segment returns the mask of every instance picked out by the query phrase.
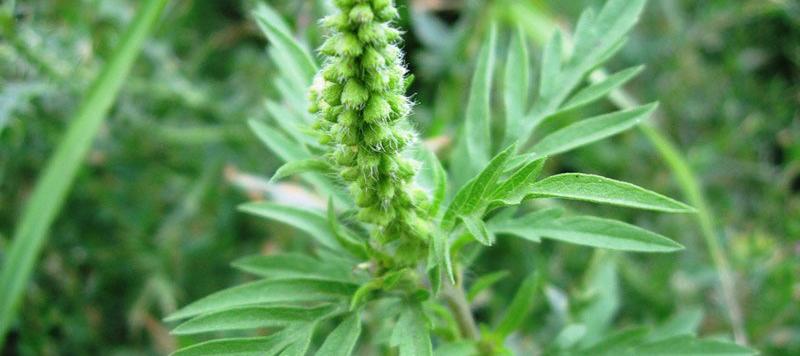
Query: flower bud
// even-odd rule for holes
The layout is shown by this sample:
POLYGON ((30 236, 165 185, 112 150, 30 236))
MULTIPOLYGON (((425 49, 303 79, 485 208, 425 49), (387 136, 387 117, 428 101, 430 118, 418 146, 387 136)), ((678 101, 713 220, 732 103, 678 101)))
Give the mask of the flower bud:
POLYGON ((347 107, 353 109, 362 107, 366 102, 369 97, 369 94, 366 88, 356 79, 351 79, 347 81, 344 87, 341 98, 341 102, 347 107))
POLYGON ((349 17, 350 21, 360 24, 371 22, 374 18, 372 10, 368 4, 360 4, 353 7, 349 13, 349 17))

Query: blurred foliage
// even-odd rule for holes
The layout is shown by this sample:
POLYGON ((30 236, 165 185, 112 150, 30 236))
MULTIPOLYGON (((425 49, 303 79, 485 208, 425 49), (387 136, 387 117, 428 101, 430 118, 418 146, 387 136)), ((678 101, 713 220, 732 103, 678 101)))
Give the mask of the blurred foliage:
MULTIPOLYGON (((271 187, 256 177, 270 176, 278 164, 246 128, 246 119, 266 116, 264 100, 276 97, 273 69, 264 49, 267 44, 249 17, 253 1, 173 1, 151 40, 147 44, 93 148, 55 225, 3 354, 38 355, 75 354, 164 354, 179 345, 160 320, 178 305, 241 281, 242 277, 227 266, 235 258, 258 251, 305 249, 286 227, 257 222, 235 212, 236 204, 258 196, 295 197, 291 186, 271 187)), ((610 70, 647 62, 648 68, 627 87, 637 98, 661 100, 657 126, 679 144, 705 188, 718 224, 717 230, 732 261, 750 343, 765 354, 800 354, 800 5, 791 1, 736 0, 706 1, 652 0, 642 21, 610 70)), ((730 337, 730 326, 721 304, 713 266, 698 233, 689 219, 625 210, 608 211, 575 202, 570 207, 614 216, 677 238, 688 249, 680 254, 660 256, 606 253, 563 244, 532 245, 505 239, 478 260, 473 277, 507 269, 512 277, 499 281, 494 292, 476 295, 478 322, 501 316, 519 280, 533 269, 547 270, 546 298, 537 304, 527 325, 537 337, 515 340, 518 349, 533 349, 539 340, 553 340, 564 325, 580 322, 601 332, 609 327, 679 320, 682 325, 696 323, 701 334, 730 337)), ((131 0, 18 1, 13 26, 4 26, 0 43, 0 259, 34 181, 63 133, 67 120, 138 6, 131 0)), ((600 1, 414 0, 402 6, 409 65, 417 77, 411 90, 417 103, 414 119, 426 137, 448 137, 461 119, 472 64, 480 39, 492 20, 500 21, 504 37, 520 21, 532 40, 532 57, 539 58, 540 43, 549 36, 547 23, 573 24, 579 11, 600 1)), ((643 136, 634 131, 554 159, 547 169, 596 173, 680 196, 669 171, 643 136)), ((321 41, 314 20, 327 10, 321 1, 271 1, 313 48, 321 41)), ((574 120, 580 112, 555 119, 556 126, 574 120)))

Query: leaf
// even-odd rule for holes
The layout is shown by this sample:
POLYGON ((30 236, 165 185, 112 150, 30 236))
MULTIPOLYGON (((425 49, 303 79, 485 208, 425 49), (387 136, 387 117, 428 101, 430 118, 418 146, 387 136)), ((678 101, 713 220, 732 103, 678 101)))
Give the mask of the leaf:
POLYGON ((329 199, 327 209, 328 226, 339 244, 341 245, 354 256, 361 259, 368 259, 369 257, 365 243, 360 242, 358 238, 354 236, 354 233, 344 227, 344 225, 340 224, 337 218, 334 205, 333 199, 329 199))
POLYGON ((180 349, 171 355, 173 356, 267 356, 276 355, 288 346, 297 341, 302 335, 304 327, 296 327, 284 330, 265 337, 243 338, 234 338, 222 339, 204 342, 180 349))
POLYGON ((672 252, 683 249, 683 246, 663 236, 624 222, 588 216, 565 217, 554 222, 545 223, 541 226, 531 227, 532 231, 543 237, 586 246, 616 250, 642 252, 672 252))
POLYGON ((352 281, 352 267, 345 264, 341 264, 329 261, 322 261, 304 254, 294 253, 284 253, 286 254, 270 255, 267 256, 261 255, 250 256, 239 259, 232 263, 233 266, 239 269, 267 279, 285 279, 308 278, 338 281, 352 281))
POLYGON ((217 292, 196 301, 188 305, 169 316, 164 320, 172 321, 186 318, 201 314, 216 312, 232 308, 256 304, 273 303, 291 303, 315 301, 323 301, 349 297, 357 288, 356 284, 334 281, 328 281, 302 278, 287 280, 265 280, 253 282, 234 287, 217 292))
POLYGON ((529 192, 531 197, 537 198, 546 197, 577 200, 622 206, 641 209, 675 213, 692 213, 694 209, 685 204, 626 182, 618 181, 595 175, 575 173, 566 173, 548 177, 533 184, 529 192))
POLYGON ((307 159, 287 162, 278 169, 273 176, 270 181, 275 182, 286 177, 293 175, 310 172, 314 172, 326 174, 333 174, 334 172, 329 162, 325 160, 317 158, 307 159))
POLYGON ((330 314, 335 311, 335 307, 325 306, 314 308, 261 306, 253 306, 230 309, 201 315, 180 324, 171 332, 176 335, 193 334, 216 331, 253 329, 258 328, 283 327, 294 324, 311 322, 330 314))
POLYGON ((509 335, 518 328, 529 314, 534 302, 534 298, 539 292, 543 283, 543 278, 537 271, 529 275, 522 283, 513 298, 511 303, 495 332, 503 339, 509 335))
POLYGON ((292 38, 288 32, 288 27, 283 22, 280 16, 274 10, 263 4, 259 4, 254 12, 254 17, 258 25, 273 45, 281 51, 287 53, 290 60, 284 62, 279 64, 292 68, 297 68, 293 71, 301 75, 306 84, 310 84, 313 77, 316 73, 318 69, 308 50, 304 48, 296 41, 292 38))
POLYGON ((452 160, 453 164, 453 173, 457 183, 462 183, 479 172, 489 160, 491 147, 490 132, 490 118, 491 112, 490 108, 491 90, 495 57, 495 46, 497 30, 495 26, 492 26, 489 34, 482 46, 473 76, 466 111, 463 130, 452 160))
POLYGON ((450 249, 449 234, 438 229, 432 236, 433 242, 430 247, 432 250, 433 257, 435 257, 435 264, 443 269, 451 283, 455 283, 455 274, 450 254, 450 249))
POLYGON ((563 213, 563 209, 559 208, 549 208, 530 213, 518 218, 504 218, 499 216, 494 219, 490 220, 487 226, 491 232, 497 234, 504 233, 509 234, 535 242, 540 242, 540 237, 541 231, 538 227, 545 225, 550 221, 558 219, 563 213))
MULTIPOLYGON (((294 140, 295 142, 307 145, 316 145, 316 142, 314 138, 306 133, 302 132, 300 124, 304 124, 305 116, 296 113, 282 106, 278 103, 270 100, 267 100, 265 104, 265 108, 276 124, 294 140)), ((292 94, 289 93, 282 93, 284 96, 292 94)))
POLYGON ((399 347, 399 356, 432 356, 432 346, 428 324, 424 315, 420 304, 416 303, 406 306, 400 316, 392 332, 390 340, 391 346, 399 347))
POLYGON ((501 205, 515 205, 520 204, 523 199, 529 194, 530 187, 536 180, 541 172, 545 162, 545 158, 531 161, 515 172, 495 189, 491 196, 491 202, 501 205))
POLYGON ((430 216, 434 218, 438 216, 442 204, 446 196, 447 190, 447 175, 443 167, 441 162, 435 154, 430 149, 421 148, 421 158, 430 173, 430 180, 432 180, 433 190, 431 205, 429 211, 430 216))
POLYGON ((561 70, 562 39, 560 31, 556 29, 553 33, 552 36, 545 46, 542 56, 541 70, 540 75, 540 84, 539 93, 540 97, 546 97, 552 95, 553 91, 559 85, 558 81, 561 70))
POLYGON ((575 44, 573 59, 581 64, 577 66, 583 68, 596 64, 598 59, 622 39, 638 21, 640 15, 644 8, 646 0, 608 0, 596 17, 589 17, 584 20, 585 26, 576 31, 575 44))
POLYGON ((490 246, 493 244, 494 240, 493 236, 489 232, 484 223, 481 219, 471 215, 463 216, 460 217, 465 227, 474 238, 483 245, 490 246))
POLYGON ((754 350, 729 342, 697 339, 690 336, 679 336, 660 341, 649 343, 635 348, 627 352, 621 353, 624 355, 645 355, 662 356, 672 355, 676 356, 683 355, 702 356, 700 355, 719 356, 748 356, 758 354, 754 350))
POLYGON ((528 49, 523 28, 519 26, 516 32, 512 37, 509 47, 508 55, 505 66, 504 88, 503 91, 506 116, 505 139, 505 145, 509 145, 517 139, 528 105, 529 79, 530 81, 528 49))
POLYGON ((238 210, 251 214, 282 222, 307 233, 318 242, 324 246, 336 250, 343 250, 343 248, 339 243, 329 227, 327 218, 320 213, 305 208, 295 207, 269 202, 252 202, 240 205, 238 210))
POLYGON ((315 322, 310 324, 311 326, 304 328, 298 329, 298 335, 294 337, 297 341, 285 349, 280 353, 280 356, 304 356, 306 355, 312 341, 313 335, 314 334, 313 329, 316 324, 315 322))
POLYGON ((361 321, 358 312, 353 312, 345 319, 328 335, 320 348, 315 355, 325 356, 330 355, 336 355, 347 356, 353 353, 361 332, 361 321))
POLYGON ((37 258, 46 239, 48 230, 60 211, 78 172, 104 119, 113 105, 118 93, 137 58, 145 41, 158 21, 168 1, 164 0, 150 0, 141 2, 138 12, 119 41, 118 45, 98 76, 93 80, 77 111, 70 120, 67 130, 37 181, 36 185, 22 213, 11 243, 5 251, 3 267, 0 274, 0 345, 2 350, 6 332, 11 325, 18 305, 34 270, 37 258))
POLYGON ((480 355, 478 352, 478 348, 475 341, 468 341, 462 340, 460 341, 452 342, 445 344, 441 345, 435 350, 434 355, 437 356, 476 356, 480 355))
POLYGON ((591 85, 581 90, 570 98, 559 111, 562 112, 574 109, 590 103, 605 96, 613 90, 623 85, 640 73, 644 68, 644 66, 636 66, 621 71, 611 75, 601 81, 591 85))
POLYGON ((467 294, 467 300, 471 302, 476 297, 483 291, 489 288, 496 283, 509 275, 508 271, 503 270, 491 273, 480 277, 473 282, 467 294))
POLYGON ((558 130, 544 137, 529 150, 533 152, 524 159, 531 160, 565 152, 614 135, 629 129, 651 115, 657 107, 657 103, 654 103, 631 109, 623 110, 579 121, 558 130))

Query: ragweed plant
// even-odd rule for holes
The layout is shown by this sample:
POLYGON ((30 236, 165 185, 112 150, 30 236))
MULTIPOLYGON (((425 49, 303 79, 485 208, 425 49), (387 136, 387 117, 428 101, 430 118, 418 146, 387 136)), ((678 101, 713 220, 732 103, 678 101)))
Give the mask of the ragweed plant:
MULTIPOLYGON (((463 272, 480 252, 501 237, 516 236, 537 243, 544 238, 603 249, 636 252, 675 252, 683 246, 657 233, 616 220, 568 213, 559 208, 532 205, 540 198, 569 199, 670 213, 692 213, 692 207, 637 186, 595 175, 567 173, 539 179, 547 158, 632 128, 655 110, 655 103, 589 118, 566 126, 527 144, 545 121, 559 113, 590 104, 633 77, 640 69, 623 70, 596 84, 584 85, 588 73, 612 56, 619 48, 644 7, 644 1, 610 0, 597 15, 587 10, 579 20, 572 49, 567 50, 557 32, 544 50, 537 98, 530 106, 527 100, 529 59, 525 37, 519 32, 512 36, 506 67, 504 99, 507 129, 500 152, 493 152, 490 103, 497 32, 493 27, 478 56, 464 119, 446 172, 438 157, 418 144, 408 118, 411 107, 406 94, 408 79, 398 44, 402 34, 390 24, 398 13, 390 0, 334 0, 337 11, 320 22, 330 35, 320 49, 322 69, 304 47, 293 40, 287 27, 269 7, 258 7, 254 16, 272 44, 271 56, 282 70, 276 81, 282 95, 282 103, 268 102, 266 109, 275 121, 251 120, 252 129, 286 164, 277 171, 272 180, 298 174, 310 189, 329 200, 327 212, 270 202, 246 203, 240 210, 294 226, 312 237, 318 246, 314 255, 283 253, 242 258, 233 265, 262 279, 201 298, 170 316, 168 320, 188 319, 174 329, 175 334, 221 333, 222 338, 179 349, 178 355, 304 355, 312 351, 320 355, 350 355, 358 348, 365 354, 441 355, 495 355, 511 353, 510 336, 519 332, 547 276, 534 272, 521 283, 504 316, 478 326, 469 303, 475 295, 498 280, 498 274, 481 277, 466 292, 463 272), (270 331, 265 333, 240 333, 252 329, 270 331)), ((568 324, 555 341, 538 350, 548 354, 750 354, 748 349, 724 342, 700 340, 688 335, 636 329, 614 335, 587 335, 587 328, 568 324)), ((526 354, 535 350, 513 350, 526 354)))

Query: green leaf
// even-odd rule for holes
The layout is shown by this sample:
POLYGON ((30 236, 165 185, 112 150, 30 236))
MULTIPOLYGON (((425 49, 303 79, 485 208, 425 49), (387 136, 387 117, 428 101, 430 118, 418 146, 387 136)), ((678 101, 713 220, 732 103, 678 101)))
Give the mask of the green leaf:
POLYGON ((505 66, 504 87, 503 91, 506 116, 505 139, 505 145, 509 145, 517 139, 525 116, 528 105, 529 79, 530 81, 528 49, 523 28, 520 26, 512 37, 505 66))
POLYGON ((457 183, 462 183, 479 172, 489 160, 491 147, 490 130, 490 121, 491 111, 490 106, 492 81, 495 57, 495 46, 497 30, 495 26, 492 26, 479 54, 475 71, 473 75, 465 116, 463 129, 452 160, 453 166, 452 172, 457 183))
POLYGON ((299 229, 307 233, 322 245, 335 250, 343 250, 330 228, 326 217, 319 213, 308 209, 269 202, 253 202, 240 205, 238 210, 251 214, 282 222, 299 229))
POLYGON ((392 332, 390 340, 391 346, 399 347, 399 356, 432 356, 432 345, 430 337, 429 326, 420 304, 416 303, 406 306, 400 316, 392 332))
POLYGON ((484 223, 481 219, 471 215, 466 216, 460 216, 461 220, 467 230, 476 240, 482 244, 487 246, 491 246, 494 242, 494 238, 489 232, 484 223))
POLYGON ((294 253, 284 253, 286 254, 270 255, 267 256, 261 255, 250 256, 239 259, 232 263, 233 266, 246 272, 269 279, 285 279, 308 278, 339 281, 353 281, 352 267, 345 264, 336 263, 331 261, 322 261, 304 254, 294 253))
POLYGON ((559 111, 562 112, 583 106, 601 98, 605 96, 613 90, 623 85, 640 73, 644 68, 644 66, 636 66, 621 71, 611 75, 601 81, 591 85, 581 90, 570 98, 559 111))
POLYGON ((585 25, 576 32, 573 60, 582 64, 578 67, 587 70, 596 65, 600 58, 621 41, 624 37, 637 22, 646 2, 645 0, 609 0, 595 18, 589 17, 584 20, 585 25))
POLYGON ((653 103, 631 109, 623 110, 579 121, 558 130, 544 137, 529 150, 533 152, 525 157, 525 161, 549 156, 565 152, 600 140, 617 134, 631 128, 652 114, 657 107, 657 103, 653 103))
POLYGON ((340 224, 337 218, 335 209, 333 199, 329 199, 327 209, 328 226, 339 244, 342 246, 354 256, 363 260, 369 258, 365 243, 360 242, 358 238, 354 234, 354 233, 344 227, 344 225, 340 224))
POLYGON ((561 55, 563 52, 561 32, 556 29, 553 33, 551 38, 546 44, 542 55, 542 59, 540 77, 540 84, 539 93, 540 97, 547 97, 552 95, 554 90, 558 87, 559 83, 558 82, 561 70, 561 55))
MULTIPOLYGON (((317 144, 317 143, 313 136, 303 132, 300 125, 305 124, 305 115, 301 115, 291 111, 287 108, 276 102, 269 100, 265 104, 265 108, 278 126, 292 138, 295 142, 313 146, 317 144)), ((291 95, 289 92, 283 95, 291 95)))
POLYGON ((285 330, 266 337, 244 338, 232 338, 209 341, 183 348, 172 354, 172 356, 262 356, 276 355, 289 345, 296 341, 293 337, 291 330, 285 330))
POLYGON ((480 355, 475 341, 464 341, 462 340, 441 345, 435 350, 434 355, 437 356, 476 356, 480 355))
POLYGON ((322 301, 347 298, 356 290, 357 285, 351 283, 310 279, 298 279, 287 280, 265 280, 253 282, 223 290, 209 295, 188 305, 169 316, 165 320, 172 321, 195 316, 201 314, 216 312, 232 308, 256 304, 273 303, 291 303, 315 301, 322 301))
POLYGON ((489 288, 496 283, 509 275, 509 271, 498 271, 480 277, 473 282, 467 294, 467 300, 471 302, 477 296, 483 291, 489 288))
POLYGON ((494 234, 498 234, 502 233, 509 234, 535 242, 540 242, 541 234, 539 227, 544 226, 549 222, 558 219, 563 213, 563 209, 559 208, 547 208, 516 218, 502 216, 498 216, 488 222, 487 228, 494 234))
POLYGON ((306 159, 288 162, 281 166, 275 173, 271 179, 271 183, 277 181, 286 177, 302 173, 313 172, 325 174, 333 174, 333 169, 329 162, 325 160, 317 158, 309 158, 311 159, 306 159))
POLYGON ((316 65, 308 50, 304 48, 296 41, 291 36, 288 31, 288 27, 283 22, 280 16, 274 10, 263 4, 259 4, 254 12, 254 17, 258 25, 265 34, 273 46, 277 48, 281 51, 288 54, 290 60, 284 62, 279 64, 292 68, 297 68, 293 71, 301 75, 306 84, 310 84, 313 77, 318 70, 316 65))
POLYGON ((433 242, 430 247, 436 265, 442 268, 447 275, 451 283, 455 283, 455 275, 450 253, 450 248, 449 233, 448 233, 438 229, 432 236, 433 242))
POLYGON ((435 153, 430 150, 423 147, 420 150, 421 160, 423 161, 429 175, 430 184, 432 187, 432 199, 429 211, 430 216, 436 218, 438 215, 447 192, 447 175, 443 167, 441 162, 438 158, 435 153))
POLYGON ((556 221, 547 222, 539 226, 530 227, 532 231, 543 237, 576 244, 600 248, 626 251, 645 252, 671 252, 683 249, 683 246, 663 236, 624 222, 588 216, 576 216, 563 218, 556 221))
POLYGON ((530 187, 534 183, 540 174, 546 160, 545 157, 541 159, 530 161, 511 175, 510 177, 500 184, 498 188, 491 194, 491 201, 500 205, 515 205, 520 204, 523 199, 529 194, 530 187))
POLYGON ((37 258, 45 241, 50 226, 57 216, 74 180, 93 141, 141 50, 143 44, 160 17, 168 1, 164 0, 150 0, 141 2, 138 12, 119 40, 118 45, 98 76, 94 79, 76 112, 70 120, 67 130, 55 151, 48 161, 22 213, 14 234, 13 240, 5 252, 5 259, 0 277, 0 349, 3 348, 6 331, 11 325, 20 301, 33 272, 37 258))
POLYGON ((200 315, 181 324, 174 329, 171 333, 178 335, 194 334, 214 331, 239 330, 262 328, 283 327, 299 323, 308 323, 330 315, 336 308, 332 306, 325 306, 314 308, 261 306, 251 306, 226 310, 200 315))
POLYGON ((324 342, 316 354, 321 356, 336 355, 347 356, 352 354, 355 348, 361 332, 361 321, 358 312, 353 312, 336 327, 326 338, 324 342))
POLYGON ((298 329, 298 333, 295 337, 296 341, 280 353, 280 356, 304 356, 306 355, 311 344, 314 333, 314 326, 316 325, 316 321, 307 327, 298 329))
POLYGON ((645 344, 623 353, 620 355, 627 355, 680 356, 700 356, 705 355, 712 356, 748 356, 758 354, 754 350, 729 342, 713 340, 705 340, 699 339, 689 336, 679 336, 659 341, 645 344))
POLYGON ((641 209, 675 213, 683 213, 694 212, 693 208, 680 202, 629 183, 618 181, 595 175, 575 173, 566 173, 548 177, 533 184, 529 192, 531 197, 539 198, 546 197, 577 200, 622 206, 641 209))
POLYGON ((537 272, 532 273, 524 280, 514 296, 510 305, 501 321, 496 329, 496 334, 504 339, 519 327, 528 316, 535 300, 534 298, 539 292, 543 283, 543 277, 537 272))

